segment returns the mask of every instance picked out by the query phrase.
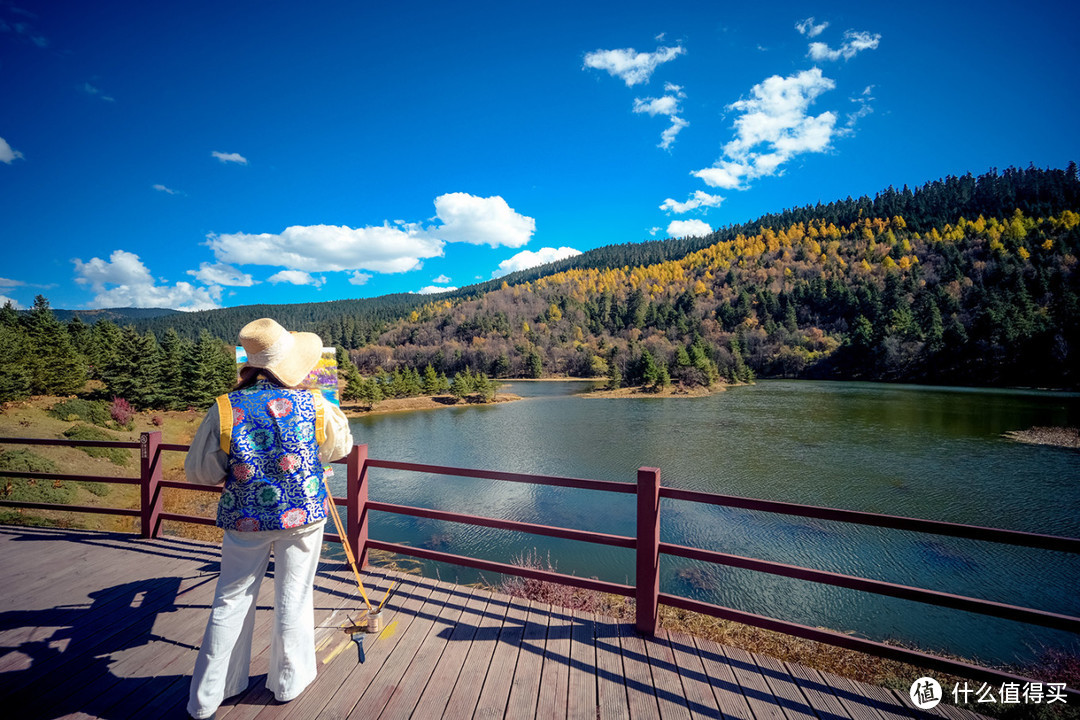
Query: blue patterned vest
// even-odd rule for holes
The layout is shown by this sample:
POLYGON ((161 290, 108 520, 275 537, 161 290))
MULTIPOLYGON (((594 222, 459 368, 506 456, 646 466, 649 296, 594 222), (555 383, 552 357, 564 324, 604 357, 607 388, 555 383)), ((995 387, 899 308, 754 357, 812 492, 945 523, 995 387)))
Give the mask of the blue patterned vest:
POLYGON ((260 379, 250 387, 216 398, 220 420, 221 448, 229 454, 228 473, 218 508, 217 523, 219 527, 241 531, 260 531, 300 527, 325 519, 327 495, 323 481, 323 467, 318 456, 318 444, 325 441, 324 419, 310 391, 282 388, 260 379))

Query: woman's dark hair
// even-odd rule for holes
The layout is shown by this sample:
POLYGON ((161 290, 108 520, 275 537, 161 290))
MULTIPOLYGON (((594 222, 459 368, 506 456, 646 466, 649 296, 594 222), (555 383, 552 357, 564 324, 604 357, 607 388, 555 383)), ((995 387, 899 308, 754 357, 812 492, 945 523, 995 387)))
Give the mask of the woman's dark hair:
POLYGON ((271 383, 280 387, 285 387, 281 382, 274 374, 263 368, 245 367, 240 370, 238 383, 234 386, 230 392, 235 392, 244 389, 253 385, 260 379, 266 379, 271 383))

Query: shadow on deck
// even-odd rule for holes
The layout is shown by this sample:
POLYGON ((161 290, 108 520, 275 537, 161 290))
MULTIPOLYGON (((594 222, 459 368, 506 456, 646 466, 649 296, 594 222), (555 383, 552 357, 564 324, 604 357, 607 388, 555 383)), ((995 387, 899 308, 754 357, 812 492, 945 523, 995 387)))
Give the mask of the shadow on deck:
MULTIPOLYGON (((973 719, 982 717, 944 704, 923 714, 902 694, 679 634, 662 632, 652 639, 637 635, 631 624, 414 576, 371 568, 364 584, 378 598, 399 578, 402 583, 387 605, 382 633, 364 637, 364 663, 342 628, 358 617, 362 604, 347 568, 323 563, 315 580, 319 677, 298 699, 279 705, 265 688, 272 593, 272 564, 257 612, 251 686, 245 693, 227 700, 216 715, 224 720, 375 718, 588 718, 824 718, 842 720, 931 717, 973 719)), ((0 568, 4 582, 0 597, 0 700, 10 718, 183 718, 191 672, 218 577, 218 546, 176 538, 146 540, 112 533, 0 526, 0 568)))

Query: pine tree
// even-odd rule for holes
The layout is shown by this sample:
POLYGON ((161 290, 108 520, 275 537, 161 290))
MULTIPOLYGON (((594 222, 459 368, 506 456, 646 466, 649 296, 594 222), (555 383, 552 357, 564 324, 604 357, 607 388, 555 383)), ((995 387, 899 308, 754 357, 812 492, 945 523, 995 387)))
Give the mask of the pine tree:
POLYGON ((166 331, 161 345, 162 357, 160 380, 161 407, 176 410, 182 409, 187 406, 184 402, 185 393, 184 384, 184 375, 185 359, 190 355, 192 343, 180 337, 174 328, 170 328, 166 331))
POLYGON ((192 346, 185 365, 184 376, 185 391, 184 400, 187 406, 204 409, 210 406, 218 395, 225 393, 236 379, 235 360, 225 349, 221 342, 204 330, 200 335, 198 342, 192 346))
POLYGON ((23 319, 30 345, 27 366, 29 371, 31 392, 35 394, 70 395, 82 389, 86 380, 86 362, 73 348, 66 329, 55 317, 46 298, 38 294, 32 308, 23 319))
POLYGON ((422 381, 423 385, 423 392, 425 395, 434 396, 440 393, 440 380, 432 365, 429 364, 425 367, 422 381))
POLYGON ((0 402, 5 402, 23 399, 30 395, 31 387, 31 375, 26 361, 30 354, 30 344, 26 333, 17 325, 9 325, 0 319, 0 402))

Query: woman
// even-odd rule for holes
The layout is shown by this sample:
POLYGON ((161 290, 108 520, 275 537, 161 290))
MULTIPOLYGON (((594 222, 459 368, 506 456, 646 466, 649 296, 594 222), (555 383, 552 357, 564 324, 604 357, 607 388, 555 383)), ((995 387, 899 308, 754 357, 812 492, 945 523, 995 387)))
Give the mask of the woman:
POLYGON ((247 354, 236 389, 218 399, 199 426, 184 464, 188 482, 211 485, 225 483, 217 513, 217 525, 224 529, 220 573, 210 616, 194 670, 187 709, 192 718, 212 718, 222 700, 247 690, 257 595, 270 558, 274 554, 275 613, 266 686, 280 703, 292 700, 314 679, 316 672, 312 587, 319 559, 328 498, 322 479, 323 465, 347 454, 353 442, 347 419, 337 406, 325 400, 319 391, 297 389, 321 358, 322 340, 313 333, 290 333, 272 319, 264 318, 248 323, 238 337, 247 354))

